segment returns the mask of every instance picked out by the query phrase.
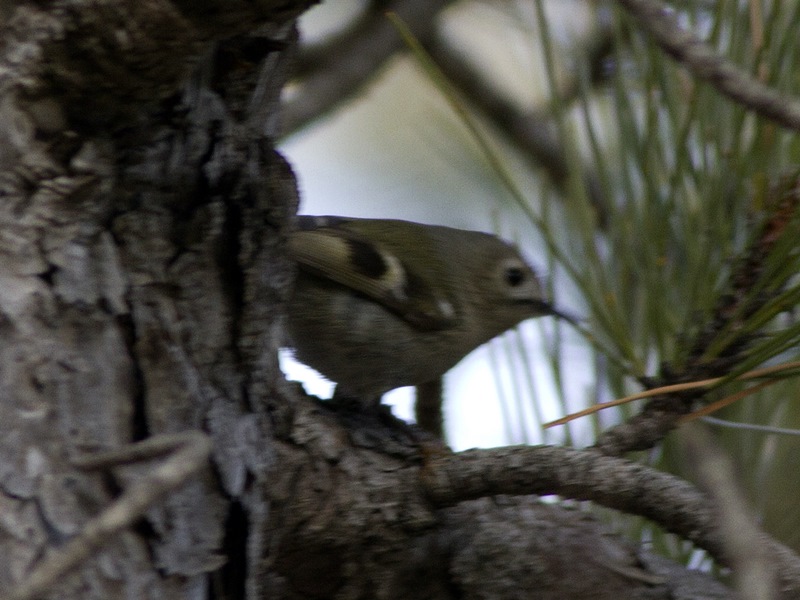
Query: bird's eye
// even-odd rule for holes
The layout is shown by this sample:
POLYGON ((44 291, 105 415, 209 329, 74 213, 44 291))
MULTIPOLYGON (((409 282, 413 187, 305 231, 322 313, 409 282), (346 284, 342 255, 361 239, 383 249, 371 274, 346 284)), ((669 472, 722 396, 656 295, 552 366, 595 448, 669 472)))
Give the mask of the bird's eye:
POLYGON ((525 281, 525 273, 523 269, 519 267, 508 267, 505 271, 505 280, 508 285, 512 287, 517 287, 525 281))

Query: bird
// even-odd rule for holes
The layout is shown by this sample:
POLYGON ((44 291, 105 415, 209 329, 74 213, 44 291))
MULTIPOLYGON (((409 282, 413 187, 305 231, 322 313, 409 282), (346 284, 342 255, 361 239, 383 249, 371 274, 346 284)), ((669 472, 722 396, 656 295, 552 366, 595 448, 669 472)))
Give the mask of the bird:
POLYGON ((540 280, 515 246, 492 234, 401 220, 302 215, 288 238, 288 255, 297 263, 297 275, 287 312, 288 345, 294 349, 295 357, 337 384, 334 398, 354 398, 373 406, 387 392, 398 387, 420 385, 437 379, 475 348, 526 319, 548 315, 567 318, 546 299, 540 280))

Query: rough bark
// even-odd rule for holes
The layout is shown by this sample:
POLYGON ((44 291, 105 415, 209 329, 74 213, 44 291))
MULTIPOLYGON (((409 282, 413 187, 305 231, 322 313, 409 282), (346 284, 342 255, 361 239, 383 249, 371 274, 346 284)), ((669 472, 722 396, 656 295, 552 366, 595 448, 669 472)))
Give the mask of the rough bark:
POLYGON ((154 468, 149 462, 89 471, 80 465, 86 454, 176 432, 204 430, 213 442, 211 460, 182 488, 171 490, 131 526, 105 540, 98 552, 52 585, 48 598, 600 598, 730 597, 716 583, 702 577, 702 594, 676 591, 693 576, 648 558, 580 512, 540 504, 533 498, 496 496, 441 507, 430 498, 422 481, 443 447, 421 444, 418 434, 387 416, 336 411, 285 382, 277 366, 284 304, 293 274, 282 245, 297 204, 294 175, 273 147, 279 97, 294 45, 293 18, 307 3, 119 1, 20 4, 6 17, 0 76, 0 170, 0 482, 0 595, 5 596, 43 561, 56 555, 119 496, 154 468))
MULTIPOLYGON (((0 353, 1 501, 4 506, 2 545, 8 558, 0 572, 0 589, 7 590, 103 509, 136 474, 83 473, 72 462, 83 453, 165 433, 195 429, 208 431, 214 441, 213 463, 148 513, 145 521, 113 538, 73 576, 58 581, 53 596, 64 598, 207 598, 212 574, 232 556, 242 561, 247 542, 255 563, 262 552, 257 536, 241 541, 226 533, 230 522, 246 511, 254 532, 263 524, 263 481, 272 458, 266 398, 276 399, 280 378, 276 360, 281 301, 291 272, 280 248, 281 235, 296 207, 293 177, 268 142, 280 88, 286 77, 287 48, 293 39, 291 18, 306 4, 189 3, 121 2, 61 2, 18 6, 5 24, 0 125, 3 131, 0 251, 0 353), (250 99, 257 100, 258 111, 245 110, 250 99)), ((235 595, 222 576, 218 596, 235 595)))

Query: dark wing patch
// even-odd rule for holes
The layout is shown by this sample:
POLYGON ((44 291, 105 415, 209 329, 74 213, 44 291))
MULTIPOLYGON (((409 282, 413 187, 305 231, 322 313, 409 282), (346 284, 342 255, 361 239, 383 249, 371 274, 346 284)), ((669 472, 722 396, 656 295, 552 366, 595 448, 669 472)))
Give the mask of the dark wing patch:
POLYGON ((449 300, 440 296, 423 278, 407 268, 394 253, 349 230, 332 227, 321 227, 317 229, 299 229, 289 236, 289 252, 300 268, 312 274, 343 285, 378 302, 413 326, 423 330, 436 330, 451 327, 455 321, 455 308, 449 300))
POLYGON ((348 239, 347 242, 350 249, 350 258, 352 266, 357 272, 367 277, 375 279, 380 279, 384 277, 389 270, 389 266, 381 253, 377 249, 374 244, 356 239, 348 239))

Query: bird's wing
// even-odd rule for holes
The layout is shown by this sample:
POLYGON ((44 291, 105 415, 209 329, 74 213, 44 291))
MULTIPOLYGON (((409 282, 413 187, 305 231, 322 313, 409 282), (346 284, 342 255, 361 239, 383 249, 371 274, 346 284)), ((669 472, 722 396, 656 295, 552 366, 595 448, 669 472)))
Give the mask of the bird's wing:
POLYGON ((437 330, 451 327, 456 319, 455 308, 449 300, 436 293, 432 285, 410 268, 392 251, 348 228, 333 226, 323 226, 296 230, 289 235, 289 252, 301 269, 313 275, 341 284, 383 305, 415 327, 425 330, 437 330))

